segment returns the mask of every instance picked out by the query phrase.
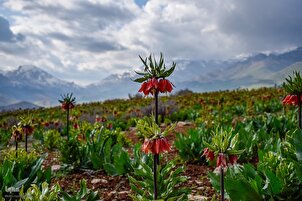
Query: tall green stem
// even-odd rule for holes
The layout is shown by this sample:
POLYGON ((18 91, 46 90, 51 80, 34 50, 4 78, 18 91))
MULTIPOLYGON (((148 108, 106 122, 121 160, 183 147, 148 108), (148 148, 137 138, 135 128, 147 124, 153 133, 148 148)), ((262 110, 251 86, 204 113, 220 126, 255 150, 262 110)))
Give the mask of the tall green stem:
POLYGON ((302 94, 298 94, 297 96, 298 100, 298 126, 301 130, 302 129, 301 122, 302 121, 301 118, 301 100, 302 94))
POLYGON ((67 126, 66 130, 67 134, 67 141, 69 141, 69 106, 67 109, 67 120, 66 118, 67 126))
POLYGON ((220 185, 221 189, 220 187, 221 195, 221 201, 224 201, 224 171, 222 165, 220 168, 220 185))
MULTIPOLYGON (((159 163, 159 154, 154 154, 153 168, 154 184, 154 200, 157 200, 157 166, 159 163)), ((158 117, 158 91, 156 90, 154 95, 155 97, 155 120, 156 124, 159 124, 158 117)))
POLYGON ((27 134, 28 132, 26 127, 25 134, 25 151, 28 152, 28 147, 27 149, 28 143, 27 144, 28 141, 27 137, 29 136, 27 134))
POLYGON ((17 153, 18 149, 18 142, 16 136, 15 138, 15 144, 16 156, 17 159, 18 155, 18 151, 17 153))
POLYGON ((158 91, 156 91, 155 94, 155 120, 156 124, 158 124, 159 126, 158 113, 158 91))

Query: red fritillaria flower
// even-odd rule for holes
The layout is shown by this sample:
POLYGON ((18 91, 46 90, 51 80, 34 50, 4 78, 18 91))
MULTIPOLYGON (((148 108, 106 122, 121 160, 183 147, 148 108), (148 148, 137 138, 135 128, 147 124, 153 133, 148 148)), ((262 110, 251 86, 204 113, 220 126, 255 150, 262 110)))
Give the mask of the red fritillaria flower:
POLYGON ((44 122, 43 125, 45 127, 47 127, 51 124, 48 122, 44 122))
POLYGON ((140 89, 139 88, 138 92, 142 92, 145 94, 143 95, 148 95, 149 93, 148 89, 147 91, 148 82, 143 82, 140 89))
POLYGON ((34 130, 35 129, 31 126, 25 126, 23 127, 22 128, 23 132, 27 134, 28 135, 32 134, 34 130))
POLYGON ((169 94, 172 90, 173 89, 172 84, 169 80, 165 79, 161 79, 158 84, 158 90, 162 93, 169 92, 169 94))
POLYGON ((75 129, 79 129, 79 125, 76 123, 74 123, 73 128, 75 129))
POLYGON ((221 153, 219 153, 217 160, 217 167, 226 167, 227 165, 226 158, 225 154, 221 153))
POLYGON ((215 157, 214 153, 215 152, 209 149, 210 148, 205 148, 203 154, 204 155, 205 155, 208 160, 213 161, 215 157))
POLYGON ((142 146, 142 151, 147 154, 150 153, 154 154, 158 154, 168 151, 166 152, 171 151, 171 147, 166 138, 164 136, 163 138, 153 139, 154 140, 146 139, 144 142, 142 146))
POLYGON ((238 157, 237 155, 229 155, 228 158, 229 158, 229 162, 233 165, 237 163, 238 157))
POLYGON ((18 142, 22 140, 22 134, 19 129, 17 129, 13 131, 13 133, 12 137, 18 142))
MULTIPOLYGON (((282 100, 282 104, 293 105, 298 105, 298 96, 296 95, 288 95, 282 100)), ((302 100, 302 95, 301 97, 301 102, 302 100)))
POLYGON ((74 104, 73 103, 63 102, 61 106, 62 109, 65 110, 74 108, 74 104))
POLYGON ((153 77, 155 78, 150 79, 147 81, 142 83, 141 87, 138 91, 138 92, 142 92, 145 94, 143 95, 148 95, 150 93, 153 95, 156 90, 158 89, 159 85, 157 78, 153 77))

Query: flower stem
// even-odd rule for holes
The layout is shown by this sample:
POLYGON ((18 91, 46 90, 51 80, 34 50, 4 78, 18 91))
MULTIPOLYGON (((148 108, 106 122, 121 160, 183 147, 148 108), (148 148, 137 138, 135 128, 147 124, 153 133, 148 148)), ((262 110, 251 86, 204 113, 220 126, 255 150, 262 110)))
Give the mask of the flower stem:
POLYGON ((301 118, 301 100, 302 94, 298 94, 297 96, 298 100, 298 126, 301 130, 302 129, 301 122, 302 121, 301 118))
POLYGON ((26 128, 25 135, 25 151, 28 152, 28 147, 27 149, 28 146, 28 142, 27 144, 28 141, 27 136, 28 138, 27 133, 28 132, 26 128))
POLYGON ((66 130, 67 134, 67 141, 69 141, 69 108, 67 108, 67 117, 66 122, 67 120, 67 126, 66 130))
POLYGON ((154 200, 157 200, 157 166, 158 154, 154 154, 153 168, 153 172, 154 186, 154 200))
POLYGON ((222 165, 220 168, 220 184, 221 190, 220 188, 221 194, 221 201, 224 201, 224 171, 222 165))
POLYGON ((18 149, 18 142, 16 138, 15 139, 15 144, 16 156, 17 159, 18 155, 18 151, 17 153, 18 149))
POLYGON ((158 113, 158 91, 156 91, 155 94, 155 120, 156 124, 158 124, 159 126, 158 113))
MULTIPOLYGON (((159 154, 154 154, 153 168, 154 184, 154 200, 157 200, 157 166, 159 163, 159 154)), ((155 97, 155 121, 157 125, 159 125, 158 116, 158 91, 156 90, 154 95, 155 97)))

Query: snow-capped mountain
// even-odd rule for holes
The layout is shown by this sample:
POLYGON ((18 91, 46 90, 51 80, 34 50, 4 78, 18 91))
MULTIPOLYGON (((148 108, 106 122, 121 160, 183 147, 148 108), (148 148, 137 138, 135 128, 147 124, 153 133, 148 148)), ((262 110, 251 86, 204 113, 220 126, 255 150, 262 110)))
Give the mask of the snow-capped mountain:
POLYGON ((0 84, 1 82, 0 96, 6 97, 7 99, 14 100, 10 103, 15 103, 21 101, 26 101, 34 103, 38 105, 45 106, 53 105, 58 103, 57 101, 60 96, 60 94, 79 91, 80 87, 77 85, 56 78, 50 74, 35 66, 29 65, 24 66, 20 66, 15 70, 6 72, 0 75, 0 84))
MULTIPOLYGON (((280 85, 288 75, 295 71, 302 71, 302 47, 280 54, 257 54, 243 59, 223 61, 185 60, 174 61, 177 63, 175 71, 169 79, 176 87, 174 91, 184 89, 188 89, 199 92, 230 89, 280 85)), ((16 70, 8 72, 0 72, 0 106, 19 101, 26 101, 34 103, 41 106, 57 105, 61 94, 70 93, 74 93, 78 103, 79 102, 100 101, 101 100, 117 98, 127 98, 129 94, 134 95, 141 85, 132 81, 137 75, 133 72, 127 72, 120 74, 113 74, 97 83, 92 84, 85 87, 81 87, 73 83, 58 79, 40 68, 30 65, 18 67, 16 70)))

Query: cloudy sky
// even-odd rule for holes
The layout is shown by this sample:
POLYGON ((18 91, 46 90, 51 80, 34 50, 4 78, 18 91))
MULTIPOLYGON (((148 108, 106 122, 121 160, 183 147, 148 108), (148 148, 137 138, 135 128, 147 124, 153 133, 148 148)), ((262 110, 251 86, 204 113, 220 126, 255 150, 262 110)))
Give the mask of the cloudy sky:
POLYGON ((35 65, 62 79, 73 81, 82 85, 98 81, 112 73, 119 73, 136 69, 141 65, 138 55, 146 56, 153 52, 156 56, 162 51, 167 61, 182 59, 227 59, 259 52, 279 52, 294 48, 302 45, 302 0, 296 0, 141 0, 0 0, 0 70, 13 70, 20 65, 29 64, 35 65))

